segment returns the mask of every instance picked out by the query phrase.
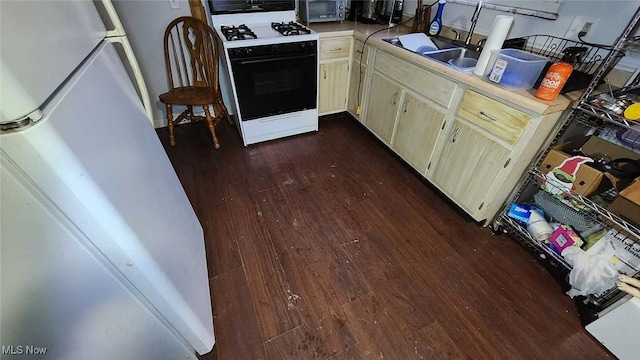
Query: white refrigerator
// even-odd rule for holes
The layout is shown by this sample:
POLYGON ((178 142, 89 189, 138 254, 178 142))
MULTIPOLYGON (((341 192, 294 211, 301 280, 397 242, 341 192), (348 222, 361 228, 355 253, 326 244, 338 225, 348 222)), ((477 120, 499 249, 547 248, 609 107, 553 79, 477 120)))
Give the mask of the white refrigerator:
POLYGON ((193 359, 212 350, 214 339, 209 285, 202 228, 153 128, 123 63, 113 44, 105 40, 105 26, 92 1, 14 1, 0 0, 0 275, 0 358, 93 359, 193 359))

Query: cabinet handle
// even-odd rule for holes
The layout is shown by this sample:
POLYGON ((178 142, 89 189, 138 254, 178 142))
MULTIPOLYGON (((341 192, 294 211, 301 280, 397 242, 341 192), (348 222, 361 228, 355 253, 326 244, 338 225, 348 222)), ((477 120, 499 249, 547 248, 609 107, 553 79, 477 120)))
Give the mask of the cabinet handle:
POLYGON ((331 52, 341 51, 343 49, 341 48, 331 48, 330 51, 331 52))
POLYGON ((487 118, 492 121, 497 121, 497 118, 494 116, 489 115, 483 111, 480 111, 480 115, 481 115, 487 118))
POLYGON ((325 80, 327 78, 326 69, 323 69, 323 76, 325 80))
POLYGON ((398 92, 396 91, 393 95, 391 102, 393 106, 394 105, 397 103, 397 98, 398 92))
POLYGON ((460 128, 456 128, 453 133, 453 134, 451 142, 454 143, 456 142, 456 138, 460 130, 460 128))
POLYGON ((403 113, 406 113, 407 111, 407 107, 409 100, 407 100, 409 99, 405 100, 403 107, 403 113))

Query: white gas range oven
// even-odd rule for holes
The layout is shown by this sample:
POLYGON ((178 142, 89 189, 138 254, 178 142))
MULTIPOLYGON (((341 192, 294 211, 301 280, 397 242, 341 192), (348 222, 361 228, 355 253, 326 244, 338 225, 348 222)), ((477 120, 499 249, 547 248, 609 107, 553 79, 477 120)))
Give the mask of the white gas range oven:
POLYGON ((306 27, 295 22, 294 0, 211 0, 209 4, 212 12, 212 24, 222 43, 221 59, 223 71, 228 74, 229 86, 233 93, 233 105, 237 119, 237 125, 245 145, 318 130, 318 34, 306 27))

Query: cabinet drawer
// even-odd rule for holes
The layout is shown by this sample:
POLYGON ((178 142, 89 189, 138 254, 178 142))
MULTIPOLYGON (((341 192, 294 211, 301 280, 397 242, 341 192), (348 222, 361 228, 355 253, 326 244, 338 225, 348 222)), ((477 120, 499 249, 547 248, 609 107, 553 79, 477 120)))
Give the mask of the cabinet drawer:
POLYGON ((354 43, 354 55, 353 60, 357 62, 361 62, 365 65, 368 64, 369 50, 369 45, 367 45, 363 50, 363 42, 359 40, 355 40, 354 43))
POLYGON ((375 58, 375 70, 398 82, 429 99, 449 108, 456 87, 456 83, 415 65, 400 59, 382 51, 377 51, 375 58))
POLYGON ((320 60, 332 59, 339 58, 348 58, 350 54, 351 50, 351 37, 344 38, 336 38, 320 39, 320 60))
POLYGON ((515 109, 503 103, 497 101, 468 89, 465 93, 458 115, 476 124, 498 136, 508 141, 512 144, 516 143, 524 131, 531 119, 531 115, 515 109))

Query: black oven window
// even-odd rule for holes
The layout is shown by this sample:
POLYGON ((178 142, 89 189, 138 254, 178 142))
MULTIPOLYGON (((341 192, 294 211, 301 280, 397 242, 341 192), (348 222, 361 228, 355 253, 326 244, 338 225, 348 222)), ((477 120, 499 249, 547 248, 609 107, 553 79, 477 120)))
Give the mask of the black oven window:
POLYGON ((282 70, 259 73, 254 74, 254 86, 255 94, 259 96, 263 95, 293 91, 298 91, 302 89, 301 78, 302 80, 299 69, 286 69, 282 70))

